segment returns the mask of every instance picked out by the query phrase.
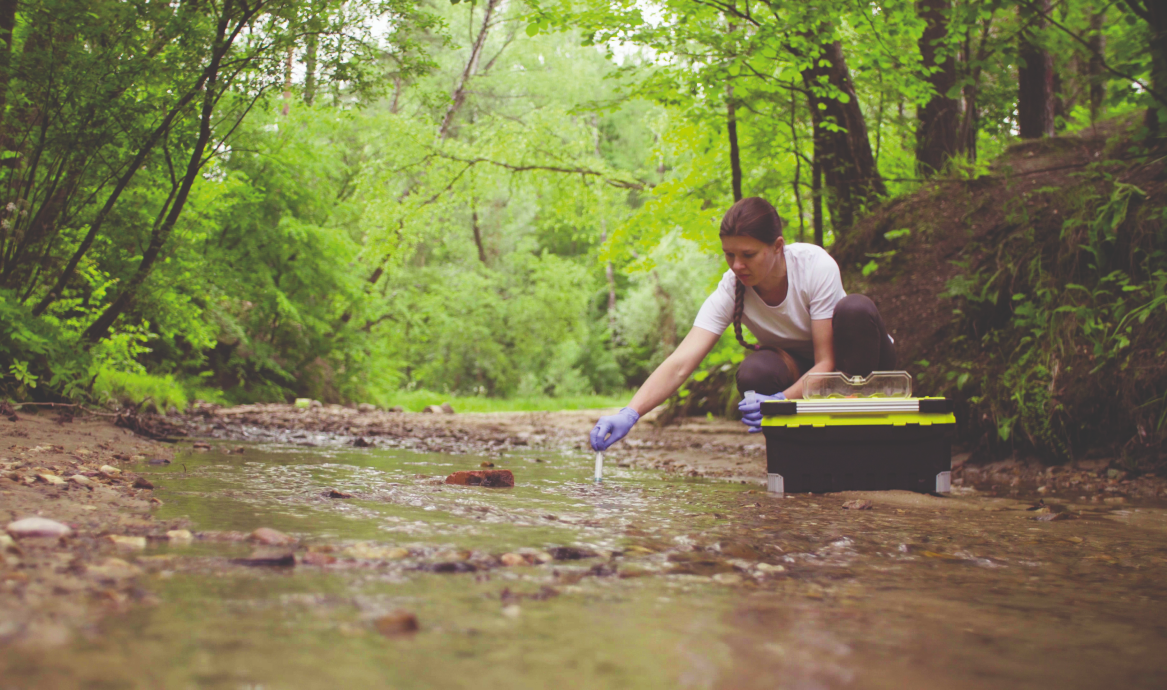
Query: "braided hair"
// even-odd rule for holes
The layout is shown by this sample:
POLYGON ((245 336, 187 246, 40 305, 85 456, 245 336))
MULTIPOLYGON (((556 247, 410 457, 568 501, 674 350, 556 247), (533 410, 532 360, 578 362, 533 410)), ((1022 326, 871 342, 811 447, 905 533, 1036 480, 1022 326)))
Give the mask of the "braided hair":
MULTIPOLYGON (((720 228, 720 236, 749 236, 771 246, 782 236, 784 223, 772 205, 760 197, 750 197, 739 201, 724 215, 720 228)), ((764 346, 758 343, 748 343, 744 337, 742 327, 746 286, 739 278, 735 286, 735 298, 733 314, 733 325, 736 338, 743 347, 751 351, 770 350, 776 352, 796 380, 801 375, 799 368, 792 357, 784 349, 774 346, 764 346)))

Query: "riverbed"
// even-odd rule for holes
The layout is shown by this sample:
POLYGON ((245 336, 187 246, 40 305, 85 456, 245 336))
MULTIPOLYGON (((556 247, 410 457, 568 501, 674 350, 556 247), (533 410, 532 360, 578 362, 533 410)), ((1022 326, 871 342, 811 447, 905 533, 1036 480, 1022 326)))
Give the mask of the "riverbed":
POLYGON ((137 602, 102 618, 64 647, 0 647, 0 688, 81 687, 319 688, 335 686, 413 688, 847 688, 1161 687, 1167 663, 1167 510, 1157 501, 1099 502, 1057 495, 995 497, 967 490, 946 498, 903 493, 772 496, 754 485, 609 464, 602 484, 591 481, 592 455, 577 451, 510 448, 485 454, 423 453, 400 449, 223 442, 197 452, 184 445, 169 464, 152 465, 144 458, 126 468, 154 484, 155 522, 190 526, 190 542, 150 538, 145 549, 118 556, 136 570, 137 602), (501 490, 445 485, 445 475, 484 464, 512 470, 517 486, 501 490), (257 544, 249 535, 263 527, 295 540, 283 545, 257 544))

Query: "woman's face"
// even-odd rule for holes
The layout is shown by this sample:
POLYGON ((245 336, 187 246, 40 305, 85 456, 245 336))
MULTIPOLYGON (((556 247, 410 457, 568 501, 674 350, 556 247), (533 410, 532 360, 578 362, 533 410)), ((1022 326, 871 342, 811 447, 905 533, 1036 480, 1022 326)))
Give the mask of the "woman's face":
POLYGON ((784 244, 784 239, 779 237, 774 244, 766 244, 752 237, 746 236, 722 236, 721 241, 724 254, 728 265, 742 283, 751 287, 756 286, 778 267, 784 244))

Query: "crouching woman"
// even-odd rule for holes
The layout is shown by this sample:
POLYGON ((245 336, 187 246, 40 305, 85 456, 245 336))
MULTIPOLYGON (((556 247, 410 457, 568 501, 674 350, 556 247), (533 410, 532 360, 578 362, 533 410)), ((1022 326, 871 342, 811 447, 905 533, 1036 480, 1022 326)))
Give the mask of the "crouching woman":
POLYGON ((806 373, 840 371, 852 376, 896 368, 895 347, 873 302, 864 295, 846 295, 837 263, 823 248, 805 243, 787 244, 782 236, 783 222, 772 205, 759 197, 739 200, 725 215, 720 225, 720 240, 729 269, 699 311, 692 329, 673 353, 650 375, 628 404, 616 414, 600 418, 590 434, 592 448, 601 452, 625 436, 640 418, 676 392, 708 354, 731 323, 738 341, 750 351, 735 375, 739 392, 752 390, 759 394, 752 402, 743 400, 739 407, 750 433, 761 431, 761 400, 800 399, 806 373), (742 330, 743 323, 760 340, 757 344, 746 343, 742 330))

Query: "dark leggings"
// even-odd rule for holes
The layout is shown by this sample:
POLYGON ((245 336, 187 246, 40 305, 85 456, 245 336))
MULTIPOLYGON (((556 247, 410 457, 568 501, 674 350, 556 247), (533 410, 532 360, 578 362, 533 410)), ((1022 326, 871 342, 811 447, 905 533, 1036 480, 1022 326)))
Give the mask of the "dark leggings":
MULTIPOLYGON (((888 335, 883 321, 873 301, 866 296, 854 294, 844 297, 836 306, 832 319, 835 360, 835 369, 852 376, 858 375, 865 376, 874 371, 894 370, 896 366, 896 354, 894 344, 888 335)), ((736 376, 739 392, 751 390, 761 394, 772 395, 788 389, 798 378, 775 351, 759 350, 748 355, 739 367, 736 376)), ((802 356, 790 353, 803 375, 814 363, 802 356)))

